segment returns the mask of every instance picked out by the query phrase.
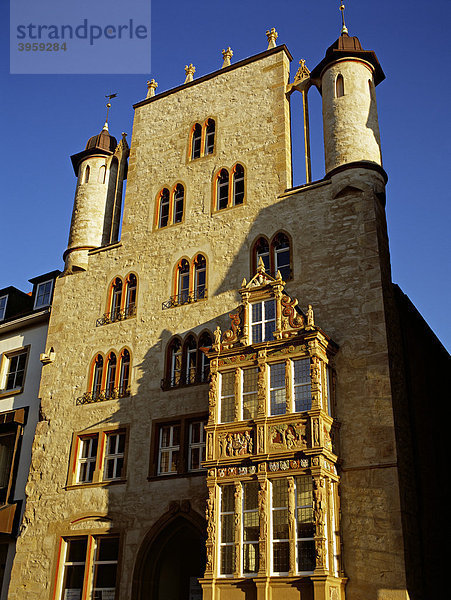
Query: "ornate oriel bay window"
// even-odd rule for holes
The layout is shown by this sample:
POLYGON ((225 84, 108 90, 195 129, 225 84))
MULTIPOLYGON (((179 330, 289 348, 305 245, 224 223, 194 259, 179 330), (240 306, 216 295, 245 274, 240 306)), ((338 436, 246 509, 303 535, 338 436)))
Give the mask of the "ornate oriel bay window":
POLYGON ((284 291, 284 283, 279 271, 274 279, 267 273, 261 259, 256 274, 248 284, 244 279, 240 292, 242 302, 231 317, 231 329, 223 333, 216 327, 214 344, 208 354, 211 370, 209 397, 209 419, 205 428, 207 444, 205 466, 208 470, 207 533, 207 568, 202 582, 204 600, 219 599, 228 586, 237 586, 265 599, 283 591, 283 599, 299 598, 299 589, 305 589, 309 598, 343 598, 345 581, 341 569, 339 522, 337 457, 336 450, 338 424, 334 418, 334 374, 332 362, 338 346, 315 324, 311 305, 304 313, 284 291))

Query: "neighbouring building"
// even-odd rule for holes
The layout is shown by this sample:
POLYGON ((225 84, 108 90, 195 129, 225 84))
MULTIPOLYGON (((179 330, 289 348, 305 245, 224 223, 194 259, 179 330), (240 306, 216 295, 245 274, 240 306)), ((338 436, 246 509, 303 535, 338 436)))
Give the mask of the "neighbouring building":
POLYGON ((6 600, 11 570, 15 552, 16 538, 24 511, 25 490, 31 459, 32 444, 40 409, 39 389, 42 363, 52 362, 53 356, 50 350, 47 354, 45 346, 55 280, 61 271, 54 271, 29 280, 33 285, 32 292, 26 293, 12 286, 0 289, 0 599, 6 600))
POLYGON ((376 104, 376 86, 385 78, 377 57, 344 30, 311 73, 302 60, 295 75, 290 77, 291 54, 285 45, 276 46, 276 30, 267 31, 268 49, 254 56, 231 64, 232 49, 223 50, 223 68, 194 80, 194 65, 187 66, 185 84, 156 94, 156 81, 149 81, 147 98, 137 103, 130 150, 124 134, 118 143, 105 125, 72 160, 77 182, 64 274, 57 278, 47 343, 55 357, 43 370, 40 390, 41 406, 26 494, 26 508, 12 573, 9 600, 245 600, 400 600, 438 597, 444 571, 437 549, 442 526, 437 515, 439 481, 445 472, 434 408, 442 402, 449 357, 405 295, 392 283, 385 215, 385 182, 376 104), (322 95, 325 159, 324 179, 310 181, 307 92, 322 95), (303 100, 305 147, 292 150, 306 155, 307 183, 292 187, 290 103, 303 100), (124 178, 128 181, 123 210, 121 206, 124 178))

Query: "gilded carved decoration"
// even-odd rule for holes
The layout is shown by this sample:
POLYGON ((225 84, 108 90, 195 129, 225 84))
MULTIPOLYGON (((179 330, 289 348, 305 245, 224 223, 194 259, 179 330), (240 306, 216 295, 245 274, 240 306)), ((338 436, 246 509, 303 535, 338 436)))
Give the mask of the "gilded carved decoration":
POLYGON ((219 435, 219 439, 220 457, 233 457, 245 455, 253 453, 253 445, 252 430, 246 430, 241 432, 225 433, 219 435))
POLYGON ((270 442, 270 449, 275 450, 285 449, 286 450, 297 450, 307 448, 306 427, 306 422, 298 422, 296 423, 286 423, 274 425, 270 427, 270 432, 269 436, 270 442))

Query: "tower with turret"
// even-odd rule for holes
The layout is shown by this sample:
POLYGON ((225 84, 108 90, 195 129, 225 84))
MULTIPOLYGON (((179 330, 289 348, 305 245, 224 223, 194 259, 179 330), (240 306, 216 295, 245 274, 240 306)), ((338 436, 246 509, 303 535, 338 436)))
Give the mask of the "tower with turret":
POLYGON ((268 45, 257 54, 238 60, 230 47, 222 51, 216 71, 195 77, 201 68, 190 63, 180 75, 180 85, 157 93, 158 82, 150 80, 146 97, 136 103, 128 173, 126 136, 118 143, 105 128, 71 159, 78 179, 64 273, 56 282, 47 346, 53 348, 54 360, 44 366, 40 390, 41 412, 36 431, 23 528, 18 539, 9 600, 49 600, 195 600, 421 600, 434 561, 426 557, 435 539, 418 506, 432 506, 434 498, 421 482, 433 462, 434 449, 431 421, 414 418, 431 391, 440 396, 430 365, 445 367, 445 357, 391 277, 385 210, 386 173, 383 168, 375 89, 385 76, 375 54, 348 33, 344 25, 340 36, 326 51, 324 59, 310 71, 303 60, 295 76, 290 78, 291 55, 273 27, 266 32, 268 45), (308 93, 322 96, 325 166, 323 178, 310 181, 308 93), (307 182, 293 188, 290 103, 298 102, 302 93, 305 140, 304 149, 307 182), (122 186, 127 176, 126 201, 120 225, 122 186), (408 373, 423 373, 428 386, 408 378, 408 373), (416 363, 405 350, 414 348, 416 363))

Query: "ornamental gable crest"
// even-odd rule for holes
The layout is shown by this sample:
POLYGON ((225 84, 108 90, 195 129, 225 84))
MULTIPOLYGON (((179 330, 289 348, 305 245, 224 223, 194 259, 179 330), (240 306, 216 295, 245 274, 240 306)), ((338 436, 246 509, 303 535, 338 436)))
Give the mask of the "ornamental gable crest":
POLYGON ((235 312, 229 314, 231 325, 223 334, 217 326, 214 336, 213 350, 218 352, 224 349, 231 349, 237 346, 247 346, 262 342, 270 342, 289 339, 304 331, 316 329, 314 322, 313 309, 310 304, 305 313, 299 308, 297 299, 293 299, 286 294, 284 289, 285 285, 279 270, 274 278, 267 272, 262 259, 260 258, 256 273, 248 283, 245 278, 239 291, 242 301, 235 312), (259 326, 261 330, 261 335, 256 335, 259 326))

